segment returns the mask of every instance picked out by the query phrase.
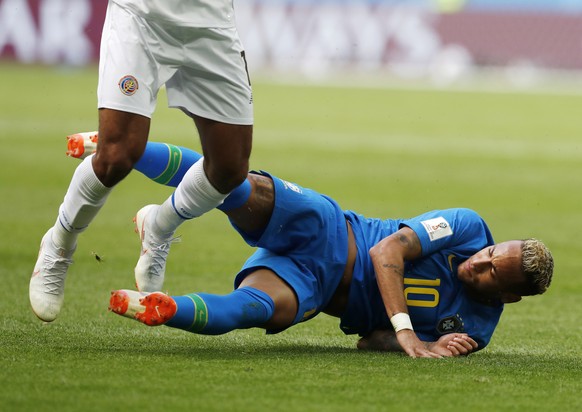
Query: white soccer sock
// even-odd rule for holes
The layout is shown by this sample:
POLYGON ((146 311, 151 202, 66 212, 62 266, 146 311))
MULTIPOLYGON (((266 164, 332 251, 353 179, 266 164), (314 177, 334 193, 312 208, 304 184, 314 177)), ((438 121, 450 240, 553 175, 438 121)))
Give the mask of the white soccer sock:
POLYGON ((75 171, 68 189, 63 201, 59 209, 59 215, 55 224, 52 235, 52 239, 57 247, 62 247, 69 250, 75 246, 78 234, 84 231, 97 214, 105 202, 112 189, 104 186, 95 174, 92 165, 93 154, 84 159, 75 171))
POLYGON ((173 195, 164 202, 159 209, 155 219, 155 223, 160 231, 165 235, 169 235, 174 232, 179 225, 185 220, 197 217, 213 209, 223 203, 228 194, 222 194, 213 187, 206 175, 203 168, 203 158, 190 167, 177 187, 173 195))

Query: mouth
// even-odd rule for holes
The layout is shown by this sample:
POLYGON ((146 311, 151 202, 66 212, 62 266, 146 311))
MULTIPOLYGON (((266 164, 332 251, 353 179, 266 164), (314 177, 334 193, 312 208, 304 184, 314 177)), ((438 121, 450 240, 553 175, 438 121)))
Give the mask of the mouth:
POLYGON ((469 260, 464 261, 459 267, 458 273, 462 275, 462 277, 466 280, 471 280, 473 277, 472 266, 469 260))

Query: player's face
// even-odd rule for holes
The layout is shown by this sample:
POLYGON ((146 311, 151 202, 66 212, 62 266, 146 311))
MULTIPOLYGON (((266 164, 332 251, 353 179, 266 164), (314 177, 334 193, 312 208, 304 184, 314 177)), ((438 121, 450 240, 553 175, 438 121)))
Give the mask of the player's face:
POLYGON ((525 277, 521 269, 521 251, 522 241, 515 240, 501 243, 488 247, 480 251, 459 265, 458 270, 458 277, 470 291, 480 297, 487 299, 503 299, 504 294, 511 293, 519 285, 523 283, 525 277))

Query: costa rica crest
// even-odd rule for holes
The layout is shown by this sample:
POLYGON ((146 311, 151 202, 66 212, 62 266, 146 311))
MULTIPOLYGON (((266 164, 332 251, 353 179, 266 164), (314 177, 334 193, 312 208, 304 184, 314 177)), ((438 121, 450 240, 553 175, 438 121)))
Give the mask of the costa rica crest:
POLYGON ((119 83, 118 83, 121 91, 124 95, 129 96, 130 96, 136 93, 139 87, 138 81, 137 80, 134 76, 130 75, 126 75, 120 79, 119 83))

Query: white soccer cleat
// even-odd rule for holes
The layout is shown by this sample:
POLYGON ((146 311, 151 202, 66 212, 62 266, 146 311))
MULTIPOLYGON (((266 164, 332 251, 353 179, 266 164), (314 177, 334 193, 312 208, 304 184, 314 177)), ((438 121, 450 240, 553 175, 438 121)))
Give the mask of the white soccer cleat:
POLYGON ((141 242, 141 250, 140 257, 134 270, 137 289, 142 292, 153 292, 162 290, 163 286, 167 258, 171 244, 179 240, 171 234, 165 237, 158 236, 152 228, 159 205, 147 205, 138 211, 134 219, 136 226, 135 230, 139 234, 141 242))
POLYGON ((66 155, 72 157, 80 159, 84 159, 95 152, 97 147, 98 138, 98 134, 97 130, 92 132, 86 132, 78 133, 67 136, 67 150, 66 155))
POLYGON ((68 251, 64 249, 55 247, 52 241, 52 227, 44 236, 42 240, 37 261, 33 271, 29 286, 29 296, 32 309, 36 316, 43 321, 48 322, 55 320, 59 313, 63 304, 64 298, 64 288, 68 268, 73 262, 71 258, 76 248, 68 251))
POLYGON ((175 314, 177 310, 177 306, 174 300, 169 296, 160 292, 154 292, 150 293, 127 290, 112 291, 109 304, 109 310, 122 316, 134 319, 149 326, 156 326, 161 325, 169 321, 175 314))

